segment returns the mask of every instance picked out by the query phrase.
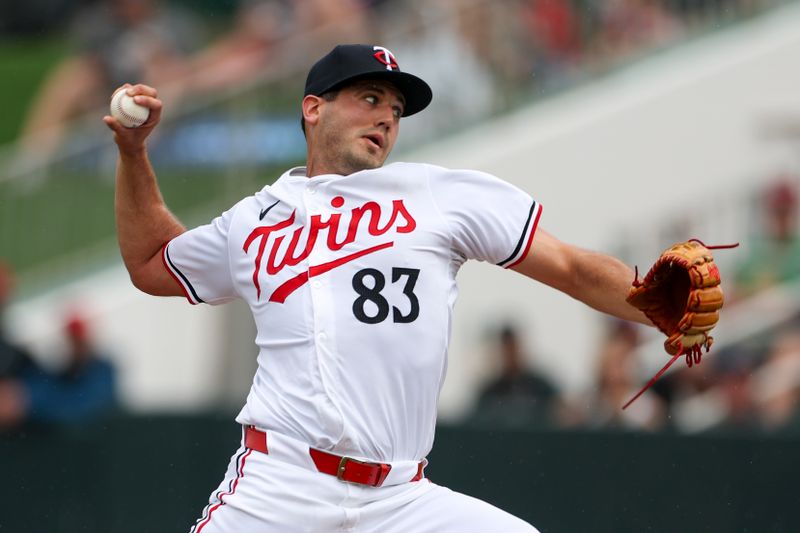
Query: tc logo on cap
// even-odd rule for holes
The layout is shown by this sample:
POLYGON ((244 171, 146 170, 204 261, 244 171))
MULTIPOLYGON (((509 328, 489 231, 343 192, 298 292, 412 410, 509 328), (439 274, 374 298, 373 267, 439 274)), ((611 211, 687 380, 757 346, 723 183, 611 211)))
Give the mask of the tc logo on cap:
POLYGON ((393 70, 399 70, 399 66, 392 52, 386 48, 379 46, 373 46, 373 50, 376 50, 374 57, 380 62, 386 66, 386 70, 392 71, 393 70))

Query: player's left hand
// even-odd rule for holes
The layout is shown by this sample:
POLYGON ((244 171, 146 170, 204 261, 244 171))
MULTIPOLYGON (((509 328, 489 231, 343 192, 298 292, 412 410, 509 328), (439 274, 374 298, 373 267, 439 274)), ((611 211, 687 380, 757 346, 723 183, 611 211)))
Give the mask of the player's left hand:
POLYGON ((679 357, 685 353, 687 365, 691 366, 700 362, 703 347, 708 352, 714 340, 709 334, 719 320, 719 310, 724 302, 720 275, 710 249, 735 247, 739 244, 707 247, 697 239, 677 243, 663 252, 643 280, 639 281, 638 272, 626 300, 646 315, 667 337, 663 347, 673 358, 635 395, 621 409, 626 409, 651 386, 672 364, 679 357))
POLYGON ((700 361, 703 347, 707 352, 714 340, 709 334, 719 320, 719 309, 723 306, 724 300, 719 271, 715 263, 711 250, 696 239, 675 244, 663 252, 643 280, 634 280, 627 299, 630 304, 642 311, 667 338, 664 345, 668 355, 686 354, 689 367, 700 361))

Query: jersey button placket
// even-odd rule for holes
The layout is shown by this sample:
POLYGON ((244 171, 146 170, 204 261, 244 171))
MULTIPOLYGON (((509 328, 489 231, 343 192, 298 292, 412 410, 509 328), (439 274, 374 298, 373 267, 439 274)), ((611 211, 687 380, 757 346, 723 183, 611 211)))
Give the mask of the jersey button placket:
MULTIPOLYGON (((332 316, 329 288, 324 280, 325 273, 317 277, 309 277, 309 290, 313 309, 315 336, 318 347, 329 342, 332 336, 330 320, 332 316)), ((330 206, 325 200, 324 188, 324 183, 318 183, 311 180, 306 187, 305 203, 309 214, 319 216, 323 222, 331 216, 330 206)), ((324 228, 316 237, 316 243, 309 256, 309 267, 325 263, 333 259, 332 253, 327 247, 327 234, 324 228)))
MULTIPOLYGON (((318 344, 325 340, 325 326, 323 316, 325 311, 320 307, 321 303, 319 291, 321 284, 319 280, 311 277, 309 271, 309 291, 312 309, 315 342, 318 344)), ((307 223, 310 228, 313 215, 321 213, 323 209, 318 200, 316 192, 319 185, 310 180, 306 187, 304 197, 304 201, 308 215, 307 223)), ((313 266, 319 264, 325 260, 323 248, 325 240, 325 235, 317 235, 315 246, 310 252, 308 258, 308 265, 309 269, 313 266)))
MULTIPOLYGON (((336 363, 330 360, 336 356, 332 318, 334 316, 329 286, 326 282, 326 273, 316 277, 309 277, 308 293, 312 309, 314 342, 324 393, 333 404, 338 412, 338 416, 328 420, 332 431, 340 431, 340 426, 343 422, 343 417, 336 398, 332 393, 340 384, 327 382, 336 379, 335 367, 336 363)), ((324 222, 331 214, 329 205, 325 203, 323 184, 309 183, 306 188, 304 199, 308 215, 307 224, 311 225, 311 217, 318 214, 324 222)), ((327 233, 323 229, 316 237, 316 242, 308 257, 308 268, 325 263, 334 259, 331 252, 327 247, 327 233)))

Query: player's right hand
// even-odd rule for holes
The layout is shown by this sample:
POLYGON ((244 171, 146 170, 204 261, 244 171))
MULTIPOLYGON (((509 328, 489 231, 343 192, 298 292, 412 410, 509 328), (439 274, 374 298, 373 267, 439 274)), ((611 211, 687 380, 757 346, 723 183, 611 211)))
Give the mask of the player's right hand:
POLYGON ((107 115, 103 117, 103 121, 114 133, 114 139, 119 148, 120 152, 133 153, 140 151, 144 148, 146 139, 160 121, 163 104, 158 95, 155 88, 142 84, 133 85, 126 83, 112 93, 112 97, 118 90, 126 90, 130 96, 133 96, 136 103, 149 108, 150 112, 147 121, 137 128, 128 128, 119 123, 114 117, 107 115))

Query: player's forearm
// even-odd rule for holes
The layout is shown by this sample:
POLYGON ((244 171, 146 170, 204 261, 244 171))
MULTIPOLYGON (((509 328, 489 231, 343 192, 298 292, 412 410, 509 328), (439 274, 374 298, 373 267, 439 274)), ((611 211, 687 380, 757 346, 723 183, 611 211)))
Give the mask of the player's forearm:
POLYGON ((617 258, 597 252, 582 250, 575 258, 573 283, 571 288, 566 292, 595 309, 619 318, 652 326, 650 320, 640 311, 629 304, 626 300, 635 272, 617 258))
POLYGON ((176 296, 182 294, 182 289, 163 267, 159 252, 164 244, 186 230, 170 212, 164 202, 145 148, 145 141, 160 121, 162 109, 162 103, 153 87, 141 84, 133 85, 125 84, 114 93, 111 102, 111 115, 103 116, 103 121, 114 134, 114 139, 119 149, 119 156, 116 177, 115 211, 118 239, 122 257, 134 285, 144 292, 155 295, 176 296))
POLYGON ((146 151, 143 149, 134 151, 120 151, 117 168, 116 179, 115 211, 118 240, 123 260, 133 279, 159 254, 165 243, 186 230, 166 206, 157 183, 155 174, 149 162, 146 151))
POLYGON ((622 262, 612 256, 584 249, 562 242, 541 228, 537 232, 531 251, 522 262, 512 268, 517 271, 563 292, 597 310, 623 319, 651 325, 650 321, 638 310, 626 302, 626 298, 634 277, 634 272, 622 262))

